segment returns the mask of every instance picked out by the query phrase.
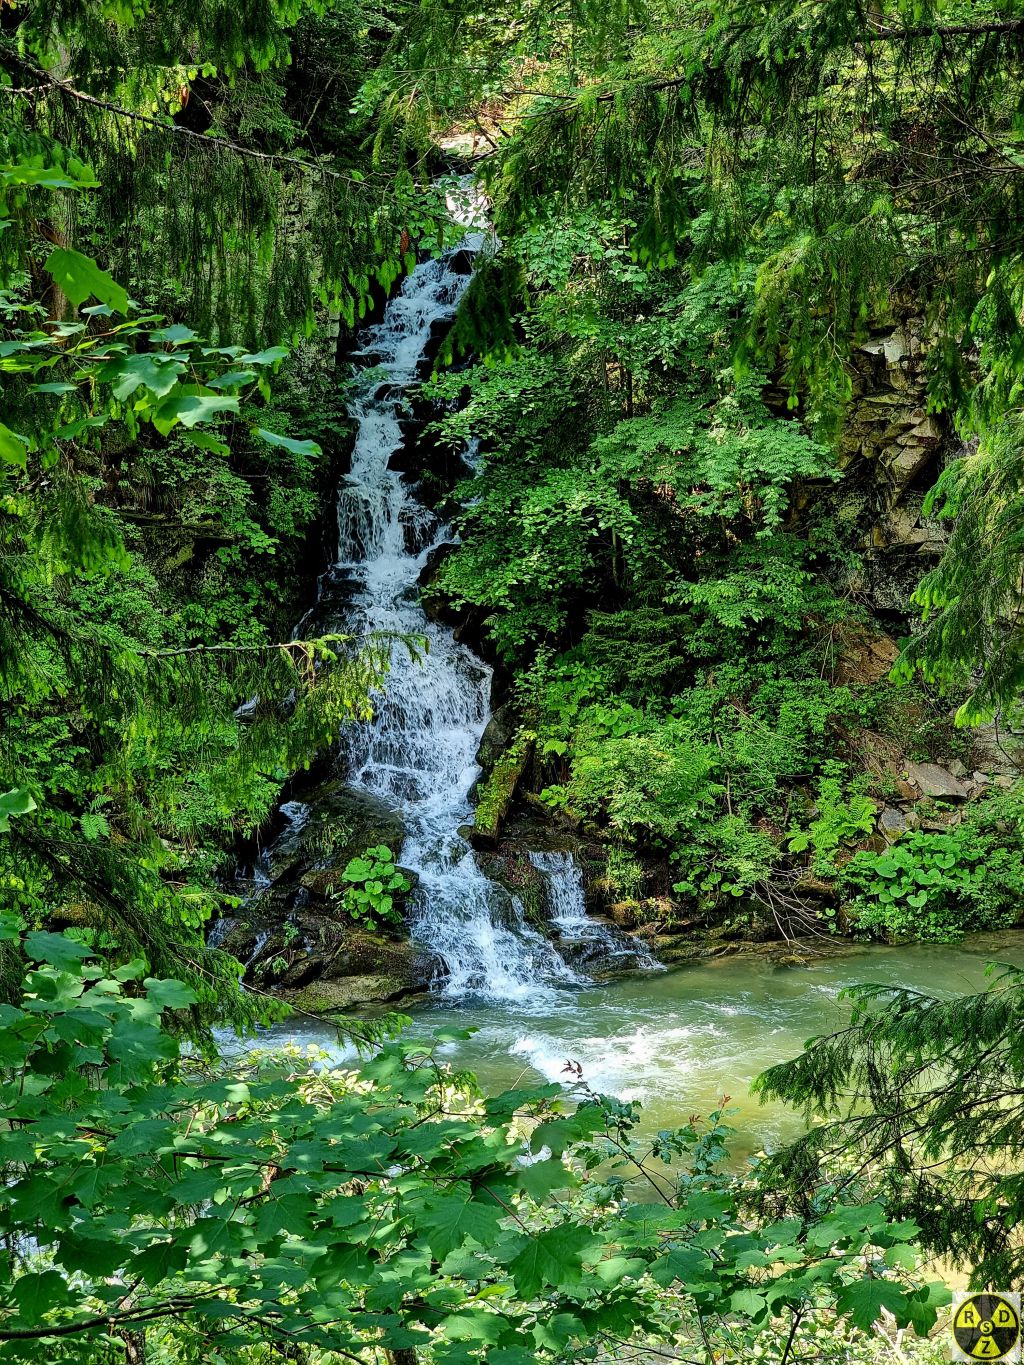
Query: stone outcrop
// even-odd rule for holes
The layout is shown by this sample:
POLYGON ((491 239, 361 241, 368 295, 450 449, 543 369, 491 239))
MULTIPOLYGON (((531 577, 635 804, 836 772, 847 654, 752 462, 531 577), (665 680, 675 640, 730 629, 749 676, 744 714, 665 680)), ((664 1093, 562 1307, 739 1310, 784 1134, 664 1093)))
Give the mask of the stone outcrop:
POLYGON ((896 327, 878 334, 856 348, 849 363, 852 396, 844 417, 838 460, 844 476, 835 490, 836 518, 861 542, 864 576, 851 586, 880 612, 909 614, 909 597, 930 561, 943 552, 947 528, 923 512, 924 497, 947 459, 957 450, 957 439, 940 418, 927 410, 926 345, 923 320, 911 317, 896 327))
POLYGON ((970 795, 969 789, 947 769, 935 763, 921 762, 912 762, 907 765, 906 780, 926 798, 959 803, 967 800, 970 795))
POLYGON ((520 784, 529 768, 534 753, 535 735, 522 730, 513 743, 501 753, 487 779, 478 788, 475 824, 467 830, 467 835, 476 849, 491 849, 496 846, 520 784))
MULTIPOLYGON (((264 848, 249 851, 254 875, 240 877, 232 888, 243 902, 237 913, 215 924, 210 940, 243 962, 246 981, 275 991, 310 1012, 316 995, 324 1009, 340 1009, 359 1002, 386 1001, 426 988, 433 964, 405 935, 400 926, 383 934, 352 922, 341 908, 345 869, 350 860, 370 847, 385 845, 397 853, 405 837, 402 822, 394 812, 365 793, 353 791, 335 779, 304 792, 302 800, 286 803, 276 825, 264 832, 264 848)), ((415 874, 403 868, 406 879, 415 884, 415 874)))

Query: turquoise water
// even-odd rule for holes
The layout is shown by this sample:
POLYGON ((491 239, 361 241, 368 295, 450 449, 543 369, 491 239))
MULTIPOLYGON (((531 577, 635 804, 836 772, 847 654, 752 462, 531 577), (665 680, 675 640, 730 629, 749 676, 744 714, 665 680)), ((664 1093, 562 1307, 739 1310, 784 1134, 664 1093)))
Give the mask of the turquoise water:
MULTIPOLYGON (((776 1144, 800 1130, 801 1116, 779 1105, 762 1106, 748 1094, 753 1078, 766 1067, 798 1053, 806 1039, 843 1025, 850 1008, 840 998, 844 989, 859 982, 876 982, 948 995, 983 988, 988 961, 1024 963, 1024 934, 978 936, 955 946, 864 947, 822 957, 805 966, 783 966, 751 953, 710 959, 669 971, 638 974, 600 985, 544 992, 532 1003, 447 1005, 433 999, 397 1006, 413 1016, 409 1035, 427 1039, 444 1030, 474 1029, 470 1039, 441 1044, 441 1055, 454 1065, 473 1069, 489 1091, 536 1081, 567 1081, 566 1062, 578 1063, 592 1088, 642 1105, 644 1127, 652 1131, 684 1123, 691 1113, 708 1113, 728 1094, 738 1135, 733 1153, 738 1157, 776 1144)), ((355 1055, 340 1047, 330 1029, 295 1019, 270 1031, 276 1041, 320 1044, 339 1057, 355 1055)))

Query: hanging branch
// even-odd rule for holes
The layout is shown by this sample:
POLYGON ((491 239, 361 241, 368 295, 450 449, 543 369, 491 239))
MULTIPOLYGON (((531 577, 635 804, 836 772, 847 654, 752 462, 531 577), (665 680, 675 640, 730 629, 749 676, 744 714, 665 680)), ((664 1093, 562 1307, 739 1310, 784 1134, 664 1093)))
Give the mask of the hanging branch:
POLYGON ((33 98, 41 94, 46 96, 54 92, 61 93, 75 100, 110 112, 121 118, 158 128, 163 131, 193 139, 200 143, 224 149, 265 162, 290 164, 306 171, 353 185, 360 185, 364 182, 314 162, 280 153, 269 153, 250 148, 226 138, 196 131, 153 116, 140 113, 115 102, 97 97, 77 89, 68 82, 56 80, 40 69, 26 65, 26 69, 42 79, 42 84, 24 87, 0 87, 0 92, 7 95, 33 98))

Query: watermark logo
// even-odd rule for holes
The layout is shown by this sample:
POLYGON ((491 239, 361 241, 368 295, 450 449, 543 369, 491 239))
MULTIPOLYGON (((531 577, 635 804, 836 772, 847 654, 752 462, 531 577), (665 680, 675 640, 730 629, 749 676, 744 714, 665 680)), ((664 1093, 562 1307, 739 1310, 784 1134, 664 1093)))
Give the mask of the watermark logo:
POLYGON ((1021 1297, 1019 1293, 961 1293, 954 1294, 954 1306, 952 1322, 953 1346, 953 1359, 959 1361, 1021 1362, 1021 1297))

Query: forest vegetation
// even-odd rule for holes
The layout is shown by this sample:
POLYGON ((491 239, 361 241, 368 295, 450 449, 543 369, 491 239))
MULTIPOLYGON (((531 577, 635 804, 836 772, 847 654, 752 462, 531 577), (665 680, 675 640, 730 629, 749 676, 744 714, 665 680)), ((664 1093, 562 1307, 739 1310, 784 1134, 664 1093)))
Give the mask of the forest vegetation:
MULTIPOLYGON (((459 247, 455 183, 476 182, 492 224, 455 317, 414 397, 423 496, 451 515, 459 540, 432 561, 422 599, 495 669, 473 841, 484 857, 526 820, 574 841, 594 907, 671 964, 726 945, 938 941, 1016 927, 1024 912, 1024 5, 1018 0, 567 0, 409 0, 0 0, 0 1330, 0 1359, 136 1365, 607 1361, 939 1361, 948 1269, 978 1288, 1019 1288, 1023 1266, 1021 971, 1000 965, 984 992, 951 998, 866 985, 855 990, 847 1024, 761 1075, 756 1089, 806 1113, 806 1135, 738 1174, 728 1159, 730 1108, 646 1136, 639 1105, 597 1094, 581 1075, 492 1096, 435 1047, 405 1039, 398 1014, 332 1017, 356 1059, 258 1050, 257 1028, 285 1016, 302 945, 286 932, 243 961, 209 931, 242 911, 233 869, 269 836, 285 796, 330 771, 339 737, 382 705, 395 659, 422 654, 420 637, 297 629, 332 552, 334 491, 350 457, 353 340, 420 261, 459 247)), ((335 834, 345 853, 321 898, 340 935, 400 945, 413 886, 389 830, 335 834)))

